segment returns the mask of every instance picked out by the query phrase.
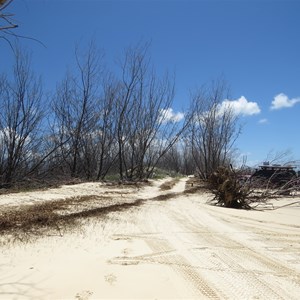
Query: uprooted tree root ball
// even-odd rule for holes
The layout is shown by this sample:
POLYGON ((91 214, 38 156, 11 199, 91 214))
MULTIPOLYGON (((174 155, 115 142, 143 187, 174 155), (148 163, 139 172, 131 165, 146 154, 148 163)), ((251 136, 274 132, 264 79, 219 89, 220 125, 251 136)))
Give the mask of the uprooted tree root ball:
POLYGON ((250 193, 250 188, 244 184, 239 181, 237 176, 235 172, 231 169, 226 167, 220 167, 209 177, 209 182, 211 189, 215 196, 213 200, 217 200, 216 206, 218 205, 230 208, 245 209, 252 209, 248 202, 247 198, 250 193))

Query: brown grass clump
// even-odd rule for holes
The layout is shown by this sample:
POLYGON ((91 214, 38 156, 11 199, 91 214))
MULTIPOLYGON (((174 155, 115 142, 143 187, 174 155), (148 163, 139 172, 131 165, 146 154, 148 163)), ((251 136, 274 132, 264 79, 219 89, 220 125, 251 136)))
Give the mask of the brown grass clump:
POLYGON ((160 190, 163 191, 172 189, 176 184, 177 182, 178 184, 179 179, 177 178, 173 178, 175 179, 172 179, 168 181, 167 181, 160 185, 160 190))
POLYGON ((34 178, 25 178, 22 180, 14 183, 6 184, 0 184, 0 194, 18 193, 22 192, 35 191, 46 190, 50 188, 57 188, 63 185, 70 185, 82 183, 83 181, 79 179, 73 178, 65 178, 41 180, 34 178))
POLYGON ((183 193, 186 194, 193 194, 201 192, 205 192, 209 191, 207 182, 206 182, 202 180, 197 177, 190 177, 186 182, 185 189, 183 193))
POLYGON ((56 229, 60 232, 61 227, 65 223, 63 214, 61 212, 73 205, 77 205, 83 201, 87 201, 86 197, 79 199, 74 197, 69 199, 51 201, 30 205, 25 205, 18 208, 12 208, 6 209, 0 213, 0 233, 8 233, 16 235, 23 233, 36 233, 36 234, 44 229, 56 229))
POLYGON ((85 222, 91 218, 103 217, 112 212, 133 209, 149 201, 163 201, 177 196, 177 194, 171 192, 156 196, 150 199, 135 199, 134 194, 136 186, 132 190, 115 188, 115 186, 113 186, 100 195, 90 195, 76 196, 64 199, 33 203, 29 205, 21 205, 17 207, 6 207, 2 206, 0 209, 0 233, 3 237, 2 241, 5 243, 8 241, 16 241, 27 242, 38 237, 46 235, 58 235, 62 236, 67 231, 72 231, 81 227, 85 222))
POLYGON ((122 203, 114 201, 115 200, 110 197, 90 195, 88 196, 82 196, 65 199, 50 201, 29 205, 24 205, 17 208, 6 208, 0 212, 0 234, 6 234, 11 235, 17 239, 25 241, 29 239, 33 235, 40 235, 54 231, 60 235, 66 230, 74 228, 80 224, 78 221, 87 217, 93 217, 106 214, 112 211, 117 211, 141 204, 137 200, 130 203, 122 203))
POLYGON ((162 201, 167 200, 173 198, 174 198, 179 195, 176 193, 166 193, 168 194, 163 194, 150 199, 150 200, 157 201, 162 201))
POLYGON ((54 212, 54 207, 50 209, 48 205, 42 204, 30 206, 16 210, 6 210, 0 214, 0 234, 4 234, 12 236, 14 240, 28 241, 32 236, 41 235, 45 230, 49 232, 54 229, 59 235, 63 235, 61 233, 63 222, 60 221, 59 215, 54 212))

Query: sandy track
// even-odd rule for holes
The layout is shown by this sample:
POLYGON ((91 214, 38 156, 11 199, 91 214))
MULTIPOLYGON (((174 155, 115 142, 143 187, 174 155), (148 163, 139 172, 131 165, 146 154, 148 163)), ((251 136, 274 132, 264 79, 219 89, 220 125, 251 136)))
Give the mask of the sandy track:
POLYGON ((0 299, 103 299, 113 298, 142 299, 174 298, 215 299, 297 299, 300 294, 300 206, 283 208, 279 210, 263 212, 253 211, 241 211, 209 206, 205 203, 210 195, 179 195, 184 189, 186 179, 181 179, 170 191, 159 191, 159 184, 139 190, 135 195, 143 199, 149 199, 139 206, 133 206, 122 212, 112 212, 101 218, 86 220, 80 232, 67 234, 62 237, 46 237, 33 243, 2 247, 0 281, 0 299), (164 201, 150 200, 161 194, 176 193, 177 196, 164 201))

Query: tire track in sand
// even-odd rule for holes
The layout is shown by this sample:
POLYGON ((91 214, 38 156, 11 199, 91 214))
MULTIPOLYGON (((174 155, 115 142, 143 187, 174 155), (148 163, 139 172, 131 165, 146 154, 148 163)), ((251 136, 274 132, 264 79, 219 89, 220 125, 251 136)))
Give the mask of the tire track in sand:
POLYGON ((226 232, 226 226, 222 223, 211 217, 203 211, 188 210, 189 214, 185 213, 181 206, 171 206, 171 213, 173 219, 182 224, 186 231, 185 238, 192 245, 199 245, 197 253, 199 260, 208 270, 213 271, 207 273, 207 277, 214 281, 219 277, 219 284, 223 286, 221 291, 227 291, 226 294, 230 297, 237 297, 246 298, 253 297, 273 299, 292 299, 290 292, 296 289, 300 292, 300 278, 299 273, 279 262, 248 247, 237 239, 234 231, 230 230, 226 232), (281 281, 286 281, 283 289, 276 283, 281 281), (206 257, 204 265, 203 262, 203 256, 206 257), (272 281, 270 277, 277 279, 272 281), (288 292, 284 289, 288 286, 288 292))
POLYGON ((248 241, 253 240, 253 233, 245 232, 238 232, 233 223, 229 225, 214 216, 203 206, 198 206, 194 196, 185 196, 181 198, 177 196, 168 201, 154 202, 149 201, 139 208, 136 216, 136 224, 141 232, 123 238, 142 239, 148 246, 151 252, 135 256, 128 256, 118 257, 113 260, 114 263, 163 264, 169 267, 184 279, 187 286, 193 289, 195 298, 226 299, 298 299, 294 295, 300 294, 300 287, 299 274, 288 266, 267 256, 256 249, 249 247, 248 241))

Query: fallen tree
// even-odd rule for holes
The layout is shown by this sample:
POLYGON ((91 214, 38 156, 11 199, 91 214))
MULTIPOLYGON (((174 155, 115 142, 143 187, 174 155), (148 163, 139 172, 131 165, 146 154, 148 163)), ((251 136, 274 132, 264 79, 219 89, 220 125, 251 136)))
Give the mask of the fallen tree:
POLYGON ((209 185, 211 190, 215 196, 214 200, 217 200, 217 205, 218 205, 230 208, 251 209, 251 207, 248 202, 248 197, 251 192, 250 186, 238 180, 238 176, 237 175, 232 168, 223 167, 219 167, 215 172, 213 172, 209 179, 209 185))
POLYGON ((215 205, 231 208, 242 209, 256 209, 259 205, 264 204, 271 199, 283 197, 293 197, 299 189, 299 181, 298 177, 293 177, 288 181, 281 184, 273 185, 269 184, 272 179, 272 176, 266 184, 265 180, 261 181, 260 178, 250 177, 246 180, 243 180, 233 168, 223 167, 219 167, 210 177, 208 181, 210 190, 214 195, 212 202, 216 201, 215 205))

